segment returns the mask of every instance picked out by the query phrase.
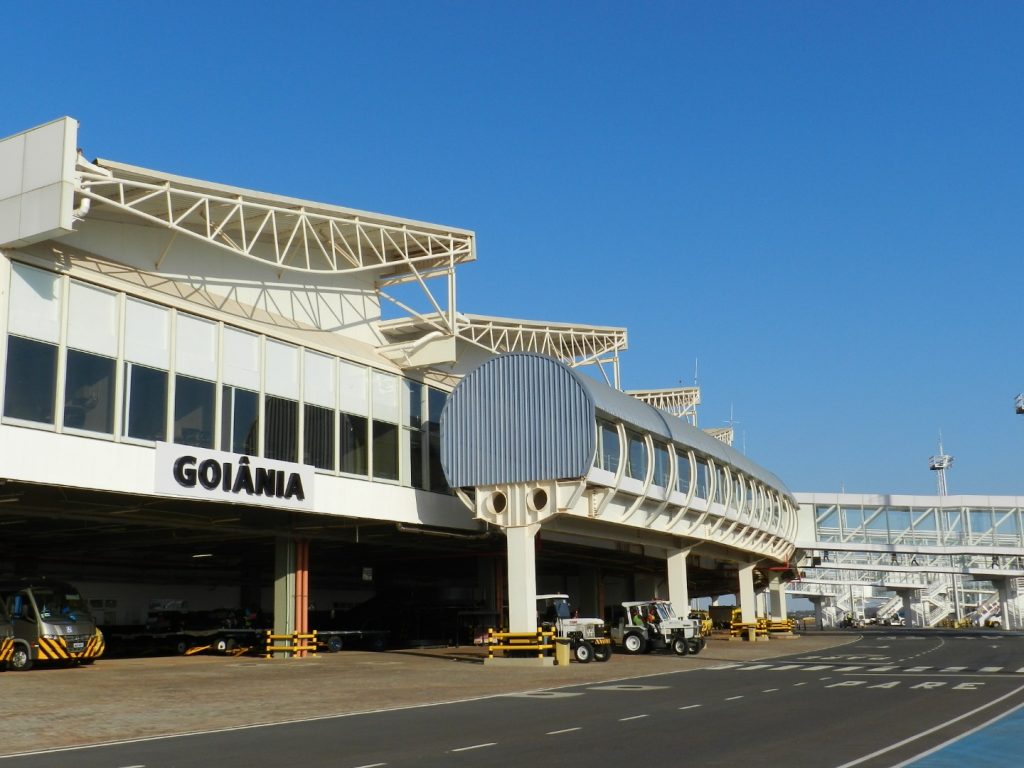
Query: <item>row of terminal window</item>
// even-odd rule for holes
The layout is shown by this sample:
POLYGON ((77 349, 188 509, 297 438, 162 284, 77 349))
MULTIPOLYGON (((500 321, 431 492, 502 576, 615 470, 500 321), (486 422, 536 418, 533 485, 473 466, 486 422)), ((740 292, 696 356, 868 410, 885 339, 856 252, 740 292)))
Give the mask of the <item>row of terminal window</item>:
MULTIPOLYGON (((307 401, 301 386, 289 397, 267 391, 265 386, 245 387, 217 380, 190 375, 167 369, 126 359, 124 339, 109 344, 122 352, 116 356, 100 354, 88 340, 79 346, 92 346, 93 351, 73 347, 68 341, 82 339, 82 331, 48 333, 32 323, 39 315, 39 295, 46 296, 58 306, 44 308, 60 316, 61 298, 93 287, 74 282, 63 290, 51 284, 62 277, 16 263, 13 271, 9 325, 12 331, 7 337, 3 401, 4 420, 80 434, 146 443, 160 441, 311 465, 322 470, 367 477, 443 492, 448 490, 440 463, 440 414, 448 394, 412 380, 296 348, 262 337, 151 304, 182 339, 199 322, 212 339, 211 349, 225 349, 225 334, 234 333, 253 346, 276 344, 299 367, 314 354, 318 367, 306 366, 308 389, 319 388, 321 402, 338 400, 333 407, 307 401), (335 379, 325 388, 322 381, 313 382, 311 371, 324 371, 335 379), (29 299, 18 302, 26 287, 34 290, 29 299), (30 337, 35 326, 43 339, 30 337), (346 411, 346 399, 354 406, 346 411)), ((115 333, 126 334, 129 320, 115 326, 115 333)), ((176 360, 183 362, 189 351, 180 349, 176 360)), ((257 369, 252 376, 253 384, 262 381, 257 369)), ((121 296, 119 301, 141 302, 121 296)), ((264 356, 266 368, 273 364, 264 356)))
MULTIPOLYGON (((694 496, 721 504, 728 502, 730 510, 749 514, 759 508, 762 499, 770 506, 772 524, 777 524, 781 516, 781 505, 777 495, 735 470, 714 463, 699 454, 694 454, 696 472, 691 471, 690 452, 675 446, 676 475, 673 490, 685 495, 693 488, 694 496), (728 493, 730 481, 733 493, 728 493)), ((669 490, 672 476, 672 455, 667 444, 653 440, 653 458, 649 453, 644 435, 627 429, 624 447, 615 424, 604 421, 598 421, 598 448, 594 466, 616 474, 622 466, 624 476, 641 482, 646 480, 651 461, 653 461, 652 485, 669 490)))

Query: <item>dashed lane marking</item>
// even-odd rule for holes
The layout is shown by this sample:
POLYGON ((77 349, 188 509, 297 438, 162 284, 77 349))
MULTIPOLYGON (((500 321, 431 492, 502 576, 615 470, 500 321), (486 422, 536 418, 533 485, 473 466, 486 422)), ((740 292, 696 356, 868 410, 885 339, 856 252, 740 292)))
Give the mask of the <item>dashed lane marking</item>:
POLYGON ((895 666, 881 666, 879 667, 870 668, 867 672, 888 672, 899 668, 895 666))
POLYGON ((999 672, 1004 668, 1000 666, 996 666, 994 667, 984 667, 979 669, 978 671, 983 673, 990 672, 999 672))
POLYGON ((668 686, 648 685, 638 685, 621 684, 617 685, 593 686, 588 690, 601 691, 641 691, 662 690, 668 688, 668 686))
POLYGON ((795 687, 803 686, 807 684, 806 682, 798 682, 800 683, 795 683, 794 686, 795 687))
MULTIPOLYGON (((355 768, 381 768, 388 764, 382 762, 380 763, 368 764, 360 766, 356 766, 355 768)), ((144 768, 143 766, 138 768, 144 768)), ((131 766, 127 768, 132 768, 131 766)))
POLYGON ((792 664, 787 664, 789 665, 784 665, 773 667, 773 671, 784 671, 796 669, 803 669, 802 665, 792 664))
POLYGON ((832 665, 816 665, 812 666, 804 667, 804 671, 822 671, 832 669, 832 665))
POLYGON ((574 727, 548 732, 547 731, 546 735, 558 735, 577 731, 581 730, 581 727, 574 727))
POLYGON ((687 710, 701 707, 703 705, 697 704, 691 704, 693 705, 688 705, 677 708, 680 710, 687 710))
POLYGON ((963 671, 967 668, 963 666, 953 666, 951 667, 947 667, 938 671, 942 672, 959 672, 963 671))
POLYGON ((492 742, 488 743, 485 743, 473 745, 465 747, 457 748, 450 750, 452 752, 461 752, 485 748, 496 745, 498 743, 492 742))
POLYGON ((729 701, 740 699, 743 698, 743 695, 738 695, 736 696, 728 697, 724 700, 729 701))
POLYGON ((925 672, 934 668, 930 666, 916 666, 914 667, 909 667, 901 671, 911 673, 925 672))
POLYGON ((769 668, 774 665, 768 664, 753 664, 751 665, 742 667, 740 671, 751 671, 769 668))
POLYGON ((619 722, 625 722, 645 718, 649 716, 646 714, 637 715, 623 718, 619 718, 619 722))
POLYGON ((838 667, 833 671, 838 672, 847 672, 859 670, 864 667, 861 665, 854 666, 838 667))
POLYGON ((780 689, 774 688, 769 688, 771 689, 766 689, 761 692, 764 693, 775 692, 779 690, 780 689))

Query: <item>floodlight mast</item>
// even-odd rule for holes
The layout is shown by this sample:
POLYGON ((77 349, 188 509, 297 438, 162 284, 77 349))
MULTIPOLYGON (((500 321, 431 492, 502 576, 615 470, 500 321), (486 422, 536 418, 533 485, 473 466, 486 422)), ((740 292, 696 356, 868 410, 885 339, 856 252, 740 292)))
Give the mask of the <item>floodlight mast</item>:
POLYGON ((954 461, 954 456, 944 454, 942 440, 940 433, 939 444, 939 454, 929 457, 929 469, 937 472, 938 490, 938 496, 947 496, 946 470, 950 468, 954 461))

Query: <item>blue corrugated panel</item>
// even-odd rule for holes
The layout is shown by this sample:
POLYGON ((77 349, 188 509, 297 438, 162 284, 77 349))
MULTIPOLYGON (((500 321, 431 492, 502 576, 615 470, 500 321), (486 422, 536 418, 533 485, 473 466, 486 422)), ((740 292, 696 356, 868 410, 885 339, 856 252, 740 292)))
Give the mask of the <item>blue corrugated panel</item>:
POLYGON ((545 356, 527 353, 510 353, 489 360, 468 374, 450 395, 441 417, 442 464, 451 487, 463 487, 584 477, 592 465, 596 446, 596 425, 594 404, 578 375, 559 362, 545 356))

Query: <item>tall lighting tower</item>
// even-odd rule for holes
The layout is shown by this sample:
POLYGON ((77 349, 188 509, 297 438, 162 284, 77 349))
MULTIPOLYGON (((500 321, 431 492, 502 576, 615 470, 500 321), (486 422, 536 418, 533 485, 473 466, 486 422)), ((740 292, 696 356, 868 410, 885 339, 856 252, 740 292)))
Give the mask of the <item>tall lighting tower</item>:
POLYGON ((945 454, 943 450, 942 438, 940 433, 939 444, 939 454, 929 457, 929 469, 937 472, 938 490, 939 497, 947 495, 946 470, 952 466, 954 460, 953 456, 945 454))

